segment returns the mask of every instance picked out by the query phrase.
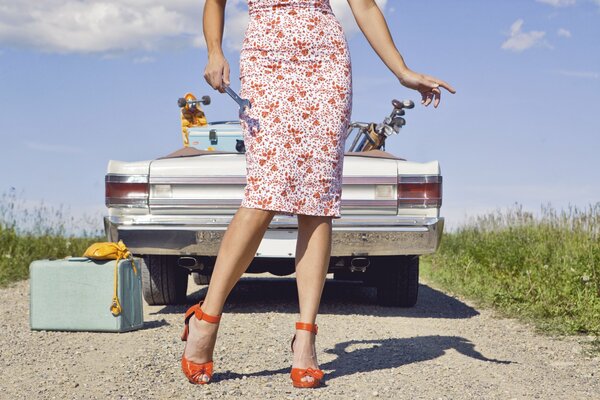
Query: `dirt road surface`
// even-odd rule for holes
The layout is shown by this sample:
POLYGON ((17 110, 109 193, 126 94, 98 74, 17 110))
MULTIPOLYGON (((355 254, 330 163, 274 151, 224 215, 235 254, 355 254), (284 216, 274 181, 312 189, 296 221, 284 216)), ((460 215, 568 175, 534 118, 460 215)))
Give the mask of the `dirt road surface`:
MULTIPOLYGON (((498 318, 492 312, 476 310, 467 302, 447 295, 425 284, 421 285, 419 302, 414 309, 383 308, 375 305, 375 291, 352 283, 327 282, 318 323, 317 351, 321 367, 326 373, 326 386, 316 390, 294 389, 289 378, 292 355, 289 346, 297 313, 297 296, 294 280, 287 278, 243 278, 229 298, 222 321, 215 356, 214 382, 205 386, 190 385, 181 372, 179 363, 184 344, 180 339, 185 306, 145 306, 145 328, 125 334, 80 332, 39 332, 29 330, 29 282, 25 281, 0 291, 0 398, 7 399, 307 399, 600 399, 600 358, 587 355, 581 338, 554 339, 534 333, 532 328, 514 320, 498 318)), ((188 299, 191 303, 205 296, 206 288, 189 284, 188 299)))

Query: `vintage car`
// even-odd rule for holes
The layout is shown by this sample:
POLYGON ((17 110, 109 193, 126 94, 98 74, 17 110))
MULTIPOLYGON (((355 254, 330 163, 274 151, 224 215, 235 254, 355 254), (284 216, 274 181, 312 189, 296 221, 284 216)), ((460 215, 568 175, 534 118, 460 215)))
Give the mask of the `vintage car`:
MULTIPOLYGON (((199 101, 189 94, 178 101, 182 110, 183 148, 163 158, 141 161, 110 161, 105 179, 107 215, 104 221, 108 241, 123 240, 132 253, 143 258, 142 273, 144 298, 150 305, 185 303, 188 278, 190 273, 197 284, 208 284, 222 237, 232 217, 240 205, 246 180, 245 148, 239 119, 207 123, 199 104, 209 105, 211 99, 206 95, 199 101)), ((344 158, 341 218, 333 220, 332 249, 329 270, 335 280, 361 281, 376 288, 378 305, 410 307, 418 301, 419 255, 435 252, 440 243, 444 220, 440 215, 442 200, 442 179, 439 162, 411 162, 384 151, 386 138, 396 134, 405 123, 405 110, 414 107, 413 102, 392 100, 393 112, 380 123, 352 122, 347 133, 357 132, 344 158)), ((297 217, 277 215, 273 219, 247 272, 252 273, 268 272, 278 276, 293 274, 295 270, 295 244, 297 236, 297 217)))

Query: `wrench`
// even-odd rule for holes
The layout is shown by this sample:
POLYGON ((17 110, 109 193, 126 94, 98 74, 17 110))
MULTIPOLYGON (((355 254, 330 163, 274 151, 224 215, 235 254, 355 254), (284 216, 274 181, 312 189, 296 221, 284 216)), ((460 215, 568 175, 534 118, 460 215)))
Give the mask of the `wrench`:
POLYGON ((240 115, 245 112, 245 107, 251 108, 251 104, 249 100, 240 98, 239 95, 228 86, 225 86, 225 91, 239 104, 240 110, 239 108, 239 113, 240 115))
MULTIPOLYGON (((252 107, 251 102, 247 99, 243 99, 234 91, 228 86, 224 86, 225 90, 239 105, 239 117, 242 118, 242 115, 246 112, 246 108, 249 108, 248 109, 252 107)), ((258 121, 256 121, 257 129, 261 129, 258 121)))

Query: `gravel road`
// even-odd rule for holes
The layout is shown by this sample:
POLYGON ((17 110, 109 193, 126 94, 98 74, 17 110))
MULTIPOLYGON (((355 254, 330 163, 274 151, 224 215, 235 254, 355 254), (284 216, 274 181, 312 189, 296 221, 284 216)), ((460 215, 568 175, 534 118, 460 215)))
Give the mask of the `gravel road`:
MULTIPOLYGON (((496 318, 492 312, 473 308, 468 302, 449 296, 427 284, 421 285, 418 305, 410 310, 376 307, 374 290, 350 283, 327 281, 319 319, 318 356, 327 378, 325 387, 314 390, 293 389, 289 376, 291 357, 289 347, 297 310, 295 282, 288 278, 258 278, 243 278, 230 297, 224 313, 215 355, 215 374, 213 383, 206 386, 190 385, 180 371, 182 316, 186 306, 145 306, 145 329, 123 334, 76 332, 33 332, 28 329, 29 281, 24 281, 0 291, 0 399, 195 399, 202 398, 291 399, 551 399, 600 399, 600 357, 590 358, 582 346, 582 338, 555 339, 535 334, 531 328, 514 320, 496 318)), ((203 297, 207 289, 190 284, 187 300, 194 302, 203 297)))

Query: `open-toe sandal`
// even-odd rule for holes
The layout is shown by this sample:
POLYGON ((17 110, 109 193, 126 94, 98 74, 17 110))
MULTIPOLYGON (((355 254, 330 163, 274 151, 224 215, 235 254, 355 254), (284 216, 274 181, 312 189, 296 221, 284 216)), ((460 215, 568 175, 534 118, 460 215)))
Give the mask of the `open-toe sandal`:
MULTIPOLYGON (((182 355, 181 363, 183 372, 191 384, 204 384, 209 383, 212 378, 213 370, 213 360, 201 364, 192 362, 182 355), (208 376, 209 380, 205 381, 201 379, 203 375, 208 376)), ((221 316, 212 316, 203 312, 201 308, 202 302, 193 306, 188 309, 185 315, 185 327, 181 339, 182 341, 186 341, 189 333, 189 321, 192 316, 195 316, 198 320, 202 320, 214 324, 219 323, 221 316)))
MULTIPOLYGON (((294 387, 299 388, 313 388, 319 386, 324 376, 324 372, 320 369, 306 368, 307 369, 297 368, 292 368, 291 373, 291 377, 294 387), (307 381, 302 379, 309 376, 312 377, 313 381, 307 381)), ((319 327, 315 324, 296 322, 296 329, 310 331, 316 335, 319 327)), ((297 335, 294 335, 291 343, 292 351, 293 353, 293 345, 297 335)))

